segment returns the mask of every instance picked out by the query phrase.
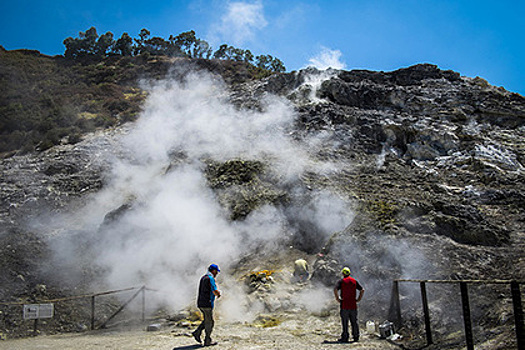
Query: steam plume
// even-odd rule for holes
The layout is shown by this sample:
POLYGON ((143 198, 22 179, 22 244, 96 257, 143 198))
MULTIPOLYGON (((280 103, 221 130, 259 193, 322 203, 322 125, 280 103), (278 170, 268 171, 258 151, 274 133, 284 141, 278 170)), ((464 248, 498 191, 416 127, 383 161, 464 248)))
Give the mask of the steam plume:
MULTIPOLYGON (((263 111, 240 110, 228 103, 226 89, 222 82, 209 75, 193 73, 181 80, 170 79, 148 86, 149 94, 142 114, 130 132, 122 138, 117 146, 123 154, 116 158, 104 190, 94 196, 86 205, 82 213, 81 225, 86 235, 91 256, 105 273, 107 285, 118 288, 145 284, 160 291, 159 300, 176 309, 185 307, 193 301, 199 277, 209 263, 214 262, 221 266, 225 277, 228 273, 228 265, 255 248, 274 249, 283 241, 299 232, 307 232, 306 238, 322 243, 333 231, 342 230, 352 219, 348 203, 325 191, 310 193, 301 188, 299 178, 305 171, 325 172, 333 166, 312 159, 310 146, 318 144, 313 139, 301 144, 291 139, 290 132, 296 117, 293 109, 286 100, 270 95, 262 101, 263 111), (243 221, 231 222, 225 209, 219 204, 215 193, 209 188, 204 172, 207 160, 224 161, 235 158, 263 160, 277 176, 281 185, 300 198, 287 209, 268 204, 252 212, 243 221), (106 214, 124 205, 126 210, 120 211, 110 220, 103 221, 106 214)), ((61 245, 61 254, 74 261, 74 242, 61 245)))
POLYGON ((341 59, 342 53, 338 50, 333 50, 323 47, 321 52, 316 56, 310 59, 309 60, 310 64, 309 65, 321 70, 324 70, 329 68, 338 69, 344 69, 346 65, 341 59))

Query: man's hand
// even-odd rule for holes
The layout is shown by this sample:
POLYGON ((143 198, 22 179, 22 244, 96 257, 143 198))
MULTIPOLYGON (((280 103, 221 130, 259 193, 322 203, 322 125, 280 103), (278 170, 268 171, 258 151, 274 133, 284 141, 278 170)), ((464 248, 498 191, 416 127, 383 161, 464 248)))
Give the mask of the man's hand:
POLYGON ((342 300, 339 295, 339 292, 337 288, 333 288, 335 289, 333 291, 336 302, 341 303, 341 299, 342 300))

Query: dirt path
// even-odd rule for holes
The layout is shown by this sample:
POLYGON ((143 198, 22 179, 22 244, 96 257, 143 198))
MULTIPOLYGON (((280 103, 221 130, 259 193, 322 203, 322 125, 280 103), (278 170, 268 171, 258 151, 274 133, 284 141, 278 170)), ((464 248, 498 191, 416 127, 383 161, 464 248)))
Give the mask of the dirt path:
MULTIPOLYGON (((287 321, 275 327, 263 328, 239 324, 227 325, 217 325, 214 331, 215 339, 219 344, 212 349, 239 349, 243 350, 270 349, 290 349, 294 350, 325 349, 400 349, 393 345, 384 340, 364 334, 359 343, 344 344, 334 343, 323 343, 326 341, 335 342, 339 331, 336 324, 325 329, 321 328, 322 323, 314 324, 309 322, 287 321), (305 325, 312 328, 305 330, 305 325)), ((45 336, 14 340, 0 341, 0 350, 21 350, 44 349, 78 350, 111 349, 128 349, 139 350, 150 349, 185 350, 201 348, 190 335, 190 330, 182 328, 166 328, 156 332, 147 332, 143 329, 127 330, 114 330, 96 331, 79 334, 72 334, 45 336)))

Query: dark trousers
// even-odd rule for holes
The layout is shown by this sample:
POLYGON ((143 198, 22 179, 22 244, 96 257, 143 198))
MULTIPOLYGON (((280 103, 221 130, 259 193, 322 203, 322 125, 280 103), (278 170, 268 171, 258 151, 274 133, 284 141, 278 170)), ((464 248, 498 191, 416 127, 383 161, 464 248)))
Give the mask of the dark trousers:
POLYGON ((195 331, 196 334, 201 335, 203 330, 205 331, 205 338, 204 343, 207 344, 211 343, 211 336, 214 325, 213 313, 213 309, 211 308, 199 308, 202 313, 204 317, 204 319, 195 331))
POLYGON ((344 341, 349 341, 349 330, 348 332, 349 325, 349 321, 352 329, 352 336, 354 340, 359 339, 359 328, 357 320, 357 310, 352 310, 340 309, 340 315, 341 319, 342 329, 341 339, 344 341))

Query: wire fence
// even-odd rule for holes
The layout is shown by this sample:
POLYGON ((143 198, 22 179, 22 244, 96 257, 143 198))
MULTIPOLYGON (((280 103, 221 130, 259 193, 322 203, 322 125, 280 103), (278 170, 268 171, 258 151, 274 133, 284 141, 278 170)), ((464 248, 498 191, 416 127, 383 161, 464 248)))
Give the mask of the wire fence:
MULTIPOLYGON (((156 290, 150 289, 145 286, 140 286, 89 294, 77 295, 59 298, 12 302, 4 302, 0 301, 0 306, 3 310, 2 313, 4 324, 7 321, 14 326, 23 326, 19 320, 23 313, 26 320, 25 310, 27 306, 34 305, 36 309, 40 305, 50 305, 54 312, 54 316, 62 320, 65 314, 71 314, 71 302, 76 302, 78 307, 78 302, 81 303, 80 309, 84 312, 78 312, 77 318, 82 318, 85 314, 89 314, 89 328, 93 330, 107 327, 109 323, 119 314, 123 312, 133 301, 138 299, 140 311, 140 319, 144 322, 146 318, 146 291, 151 291, 156 292, 156 290), (127 292, 134 292, 130 297, 114 310, 110 310, 105 303, 96 303, 104 296, 113 296, 127 292), (96 313, 97 315, 97 307, 103 310, 110 315, 97 324, 96 313), (82 303, 84 299, 88 303, 82 303)), ((33 333, 37 335, 38 329, 39 317, 37 316, 28 319, 34 319, 33 333)))
POLYGON ((525 340, 524 317, 521 296, 520 285, 525 283, 522 281, 500 280, 431 280, 409 279, 396 279, 393 283, 392 295, 389 312, 389 317, 397 327, 401 326, 403 322, 401 314, 401 307, 399 289, 399 283, 419 283, 420 289, 424 320, 427 345, 433 344, 434 342, 431 328, 429 302, 427 290, 427 284, 459 284, 465 336, 466 344, 468 350, 474 350, 474 340, 472 327, 471 306, 469 292, 469 285, 481 284, 482 285, 492 284, 501 285, 510 285, 512 300, 516 334, 517 344, 518 349, 525 349, 525 340))

